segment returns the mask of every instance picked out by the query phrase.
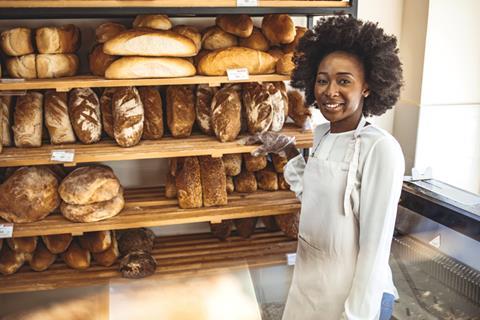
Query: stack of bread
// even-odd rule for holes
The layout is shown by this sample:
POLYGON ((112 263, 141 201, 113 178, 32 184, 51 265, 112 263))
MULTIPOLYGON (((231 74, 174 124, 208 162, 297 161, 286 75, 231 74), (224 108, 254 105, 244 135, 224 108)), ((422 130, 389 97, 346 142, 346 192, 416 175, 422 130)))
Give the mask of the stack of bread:
POLYGON ((124 25, 112 22, 108 22, 100 25, 96 28, 95 33, 97 43, 93 46, 89 54, 88 61, 89 59, 89 66, 90 72, 94 75, 103 77, 107 68, 109 67, 111 63, 118 59, 118 56, 106 54, 103 50, 104 43, 106 42, 127 29, 124 25))
POLYGON ((124 206, 123 189, 118 179, 109 167, 97 165, 79 168, 70 173, 60 184, 58 191, 62 201, 60 209, 64 217, 73 222, 91 222, 98 221, 110 218, 120 213, 124 206))
POLYGON ((144 228, 138 228, 136 229, 129 229, 121 231, 119 233, 118 245, 121 258, 119 266, 119 270, 122 274, 123 277, 136 279, 145 277, 154 274, 158 263, 152 255, 155 237, 154 233, 150 229, 144 228))
POLYGON ((6 61, 6 67, 10 76, 14 78, 23 78, 27 79, 44 78, 55 78, 72 76, 77 73, 79 66, 79 60, 75 53, 80 48, 80 31, 75 25, 65 25, 63 26, 55 26, 43 27, 36 29, 34 36, 31 29, 22 27, 13 28, 5 31, 0 34, 0 45, 4 53, 10 57, 6 61), (33 37, 35 40, 35 47, 32 41, 33 37), (34 53, 36 48, 39 53, 34 53))
POLYGON ((140 15, 133 21, 133 29, 123 31, 110 38, 103 43, 103 53, 112 56, 120 56, 120 58, 112 62, 104 71, 106 78, 115 79, 152 78, 193 76, 196 72, 195 68, 191 62, 186 58, 195 56, 199 49, 195 41, 198 36, 193 28, 185 28, 171 31, 172 25, 168 17, 164 15, 140 15))

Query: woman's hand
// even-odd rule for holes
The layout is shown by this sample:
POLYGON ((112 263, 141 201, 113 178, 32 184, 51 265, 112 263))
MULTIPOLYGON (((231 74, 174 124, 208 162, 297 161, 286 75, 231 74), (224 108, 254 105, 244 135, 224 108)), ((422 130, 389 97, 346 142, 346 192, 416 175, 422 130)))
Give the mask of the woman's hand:
POLYGON ((259 143, 262 145, 250 153, 254 156, 268 155, 266 154, 270 153, 275 153, 283 155, 290 153, 295 150, 297 155, 299 154, 295 147, 295 136, 288 136, 280 134, 273 132, 266 132, 262 133, 258 133, 254 135, 247 137, 244 143, 247 145, 251 145, 259 143))

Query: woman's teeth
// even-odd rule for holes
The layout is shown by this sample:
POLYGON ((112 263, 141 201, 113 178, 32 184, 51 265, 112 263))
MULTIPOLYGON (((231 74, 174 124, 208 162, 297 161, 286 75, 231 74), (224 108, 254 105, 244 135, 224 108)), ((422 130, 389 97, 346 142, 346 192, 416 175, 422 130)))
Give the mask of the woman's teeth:
POLYGON ((326 109, 330 110, 334 110, 340 108, 341 104, 325 104, 323 105, 327 108, 326 109))

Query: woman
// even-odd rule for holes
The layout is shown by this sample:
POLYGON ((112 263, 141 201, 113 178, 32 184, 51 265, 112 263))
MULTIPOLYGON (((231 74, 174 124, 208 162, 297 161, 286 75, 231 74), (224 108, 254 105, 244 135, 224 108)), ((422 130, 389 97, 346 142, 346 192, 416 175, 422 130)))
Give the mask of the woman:
POLYGON ((322 19, 312 31, 307 32, 300 42, 298 49, 297 66, 293 74, 292 86, 304 90, 307 103, 315 105, 329 122, 315 129, 313 151, 307 163, 295 147, 293 138, 268 132, 255 136, 248 143, 263 142, 262 146, 252 153, 263 154, 271 152, 284 153, 291 159, 285 167, 285 178, 302 203, 297 254, 293 278, 283 317, 284 320, 333 319, 387 319, 391 317, 394 296, 397 296, 388 262, 398 202, 401 190, 404 168, 403 154, 397 141, 387 132, 365 121, 365 116, 381 115, 397 102, 402 82, 402 71, 395 37, 386 35, 376 24, 362 22, 350 17, 322 19))

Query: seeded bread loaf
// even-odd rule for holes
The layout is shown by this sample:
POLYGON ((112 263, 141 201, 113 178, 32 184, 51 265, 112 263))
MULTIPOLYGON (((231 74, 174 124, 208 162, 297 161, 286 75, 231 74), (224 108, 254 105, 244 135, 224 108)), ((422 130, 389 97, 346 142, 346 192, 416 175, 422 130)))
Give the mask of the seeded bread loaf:
POLYGON ((226 179, 225 168, 221 158, 214 158, 210 156, 198 156, 200 166, 202 190, 203 200, 203 204, 205 207, 226 205, 227 203, 226 179))

